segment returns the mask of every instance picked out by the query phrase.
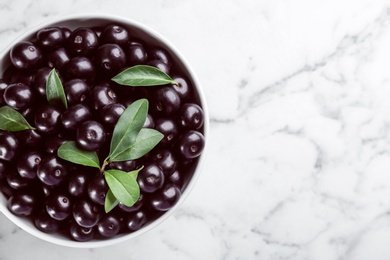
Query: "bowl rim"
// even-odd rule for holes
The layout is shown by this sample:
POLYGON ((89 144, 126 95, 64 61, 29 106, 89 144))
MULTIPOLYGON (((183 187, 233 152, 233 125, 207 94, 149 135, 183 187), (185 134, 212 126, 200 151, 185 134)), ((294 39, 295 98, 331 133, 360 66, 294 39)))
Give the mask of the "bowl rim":
MULTIPOLYGON (((173 207, 158 218, 147 225, 136 231, 131 233, 120 235, 120 236, 104 240, 95 240, 84 242, 79 242, 66 238, 58 237, 52 234, 41 232, 27 219, 14 215, 7 209, 5 197, 0 192, 0 212, 4 214, 9 220, 26 232, 42 240, 61 246, 76 248, 96 248, 109 246, 129 240, 139 236, 158 226, 172 215, 182 204, 187 198, 189 194, 193 189, 196 183, 199 178, 200 172, 203 167, 208 148, 209 130, 209 114, 205 96, 201 85, 197 77, 192 68, 183 56, 180 51, 163 36, 148 26, 132 19, 120 15, 96 13, 77 13, 79 14, 63 15, 53 17, 29 27, 21 33, 4 47, 0 52, 0 62, 4 59, 14 44, 29 37, 39 29, 58 24, 63 22, 77 20, 89 20, 94 19, 122 23, 127 26, 134 27, 151 36, 168 47, 170 52, 172 52, 184 66, 196 89, 204 114, 204 119, 203 132, 205 139, 205 146, 203 151, 199 158, 193 175, 182 194, 178 202, 173 207)), ((0 71, 2 69, 0 63, 0 71)))

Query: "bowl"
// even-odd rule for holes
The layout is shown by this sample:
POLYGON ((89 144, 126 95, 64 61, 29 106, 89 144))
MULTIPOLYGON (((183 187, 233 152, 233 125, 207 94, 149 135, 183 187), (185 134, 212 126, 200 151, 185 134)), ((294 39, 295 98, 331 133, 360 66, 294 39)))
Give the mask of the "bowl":
MULTIPOLYGON (((127 18, 110 15, 98 14, 78 14, 74 15, 54 18, 43 23, 28 30, 12 41, 0 54, 0 75, 2 75, 11 63, 10 56, 10 52, 13 46, 17 43, 24 40, 28 40, 35 36, 38 30, 50 27, 65 27, 72 30, 79 27, 101 27, 110 24, 120 24, 126 28, 134 38, 135 37, 152 46, 159 46, 166 50, 173 61, 187 77, 189 84, 193 86, 195 96, 203 110, 204 114, 204 123, 202 128, 202 132, 206 141, 208 136, 208 112, 205 99, 202 88, 195 74, 183 56, 171 43, 158 33, 142 24, 127 18)), ((0 210, 9 220, 28 233, 38 238, 58 245, 79 248, 93 248, 107 246, 122 242, 136 237, 154 228, 165 220, 177 210, 192 190, 199 176, 204 159, 206 149, 204 149, 201 155, 197 158, 192 171, 190 175, 181 188, 181 196, 177 203, 169 210, 160 214, 157 218, 136 231, 119 234, 112 238, 108 239, 103 239, 97 238, 85 242, 73 241, 69 236, 58 233, 46 233, 41 231, 36 228, 32 220, 27 217, 22 217, 14 215, 7 207, 7 197, 2 193, 0 193, 0 210)))

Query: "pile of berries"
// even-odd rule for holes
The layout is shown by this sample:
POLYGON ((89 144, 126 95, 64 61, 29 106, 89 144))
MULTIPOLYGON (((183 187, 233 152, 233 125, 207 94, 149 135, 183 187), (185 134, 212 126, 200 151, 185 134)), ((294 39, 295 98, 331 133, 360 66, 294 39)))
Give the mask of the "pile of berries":
POLYGON ((135 231, 150 223, 176 204, 192 176, 204 147, 204 116, 198 94, 191 81, 181 67, 162 46, 153 46, 140 39, 134 38, 126 27, 120 24, 108 24, 100 27, 83 27, 75 29, 52 27, 39 30, 32 38, 15 44, 9 53, 10 65, 0 77, 0 107, 8 106, 20 113, 35 129, 13 132, 0 130, 0 190, 8 200, 8 209, 14 214, 31 220, 41 232, 62 234, 77 241, 112 238, 118 235, 135 231), (75 141, 80 149, 96 151, 101 160, 107 156, 114 127, 119 117, 130 104, 141 98, 147 99, 150 105, 144 126, 157 130, 165 136, 154 149, 140 159, 110 163, 106 169, 118 169, 128 172, 142 167, 137 179, 141 192, 139 199, 131 208, 121 203, 109 213, 104 213, 104 200, 109 187, 99 170, 71 163, 58 157, 57 148, 66 141, 75 141), (169 84, 161 86, 139 87, 122 86, 112 81, 112 77, 129 67, 140 64, 154 66, 172 77, 178 84, 169 84), (46 83, 49 73, 54 67, 62 82, 68 105, 66 109, 48 103, 46 96, 46 83))

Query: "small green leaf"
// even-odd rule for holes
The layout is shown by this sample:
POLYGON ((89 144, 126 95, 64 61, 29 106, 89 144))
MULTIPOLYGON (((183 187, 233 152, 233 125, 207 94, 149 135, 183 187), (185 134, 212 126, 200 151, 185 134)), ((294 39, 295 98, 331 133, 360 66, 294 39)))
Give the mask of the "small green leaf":
MULTIPOLYGON (((110 190, 117 200, 125 205, 131 207, 139 199, 140 195, 140 189, 137 182, 136 178, 134 178, 134 174, 129 173, 119 170, 110 169, 104 172, 105 179, 108 185, 110 190)), ((140 172, 141 168, 134 171, 140 172)), ((110 208, 108 204, 107 208, 110 208)), ((112 201, 112 199, 109 200, 112 201)))
POLYGON ((23 116, 19 112, 8 106, 2 106, 4 107, 0 107, 0 128, 1 130, 10 131, 12 132, 25 130, 29 129, 34 130, 35 128, 31 126, 23 116))
POLYGON ((117 161, 133 160, 137 159, 141 157, 153 149, 162 139, 165 136, 156 130, 147 128, 142 128, 136 138, 134 142, 130 144, 123 150, 119 153, 115 154, 115 156, 110 157, 110 161, 114 162, 117 161))
POLYGON ((93 167, 100 169, 99 163, 99 159, 96 152, 87 151, 79 149, 74 141, 68 141, 70 142, 66 142, 59 147, 57 153, 59 157, 63 159, 71 162, 77 164, 93 167))
POLYGON ((146 65, 137 65, 124 70, 111 79, 119 84, 129 86, 152 86, 169 84, 169 83, 177 85, 179 84, 175 81, 168 75, 159 69, 155 67, 146 65))
POLYGON ((107 213, 116 207, 119 203, 119 202, 114 195, 111 190, 112 189, 109 189, 105 197, 105 201, 104 206, 106 214, 107 213))
POLYGON ((46 84, 46 95, 48 102, 52 105, 56 106, 59 104, 57 103, 62 103, 65 108, 68 108, 66 97, 63 86, 59 77, 55 69, 52 69, 48 76, 48 78, 46 84))
POLYGON ((128 149, 128 146, 132 144, 136 138, 146 119, 148 110, 148 101, 145 99, 141 99, 134 102, 123 112, 115 126, 112 137, 110 145, 110 150, 108 158, 112 158, 123 152, 124 150, 128 149))

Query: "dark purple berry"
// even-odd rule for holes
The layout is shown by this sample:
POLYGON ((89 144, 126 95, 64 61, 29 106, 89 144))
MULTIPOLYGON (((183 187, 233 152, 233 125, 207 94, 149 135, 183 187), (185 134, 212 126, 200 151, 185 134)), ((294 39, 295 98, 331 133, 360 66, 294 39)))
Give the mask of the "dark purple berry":
POLYGON ((99 84, 93 88, 90 94, 91 95, 90 99, 92 108, 96 110, 99 110, 108 105, 111 104, 117 103, 117 96, 115 92, 106 84, 99 84))
POLYGON ((170 116, 176 113, 180 109, 181 101, 179 96, 175 90, 171 87, 162 87, 164 88, 158 90, 156 94, 155 100, 152 105, 155 111, 164 115, 169 116, 170 116))
POLYGON ((74 130, 82 123, 90 119, 92 115, 90 110, 86 105, 82 104, 77 104, 73 106, 72 106, 62 113, 61 118, 62 125, 65 129, 70 130, 74 130))
POLYGON ((59 70, 69 61, 71 57, 70 56, 65 48, 58 48, 48 53, 46 60, 47 61, 47 65, 51 68, 55 68, 59 70))
POLYGON ((141 193, 139 198, 135 204, 132 204, 134 205, 130 207, 120 202, 118 205, 118 206, 122 211, 127 212, 134 212, 139 210, 144 203, 145 199, 145 196, 141 193))
POLYGON ((163 172, 166 177, 170 176, 176 170, 177 166, 177 161, 174 155, 170 150, 166 149, 162 149, 154 153, 153 158, 152 156, 154 163, 155 163, 161 168, 163 172))
POLYGON ((102 175, 97 177, 96 177, 90 181, 87 188, 87 192, 90 199, 95 203, 100 205, 104 205, 105 201, 105 198, 109 188, 103 176, 102 175))
POLYGON ((178 94, 179 96, 182 100, 186 100, 190 99, 191 95, 191 89, 187 81, 187 80, 180 76, 175 76, 177 77, 173 77, 173 80, 178 84, 173 84, 171 85, 175 90, 178 94))
POLYGON ((97 229, 100 235, 106 238, 111 238, 118 234, 120 230, 120 223, 119 218, 112 214, 106 214, 99 222, 97 226, 97 229))
POLYGON ((82 171, 84 172, 72 172, 70 175, 68 186, 68 190, 69 194, 75 197, 80 197, 85 194, 86 194, 87 190, 87 185, 88 185, 91 173, 82 171))
POLYGON ((48 67, 43 67, 39 69, 38 69, 35 75, 33 83, 33 88, 38 95, 46 100, 46 84, 49 74, 50 73, 52 69, 48 67))
POLYGON ((68 172, 66 166, 62 160, 58 158, 54 155, 48 155, 42 159, 38 167, 37 174, 38 178, 45 184, 49 186, 54 186, 59 185, 62 181, 67 176, 68 172))
POLYGON ((82 199, 76 201, 73 207, 73 217, 77 224, 85 228, 91 228, 96 225, 99 221, 103 213, 102 211, 102 207, 88 200, 82 199))
POLYGON ((99 123, 95 121, 90 120, 83 123, 77 128, 76 139, 77 144, 83 149, 90 151, 95 151, 101 147, 104 143, 106 138, 106 134, 104 129, 102 125, 99 123))
POLYGON ((143 169, 139 172, 137 180, 140 188, 143 192, 150 193, 154 192, 162 187, 164 183, 165 178, 163 172, 160 167, 155 164, 151 164, 149 165, 148 165, 143 169))
POLYGON ((22 110, 26 108, 32 104, 33 100, 33 92, 30 86, 27 85, 23 83, 16 83, 14 84, 10 84, 5 90, 3 96, 4 102, 9 106, 17 110, 22 110))
POLYGON ((141 210, 131 214, 126 218, 126 222, 127 226, 130 231, 134 231, 138 230, 142 227, 143 227, 147 220, 146 214, 142 211, 141 210))
POLYGON ((45 28, 38 31, 36 37, 39 44, 44 48, 46 48, 51 49, 56 48, 63 44, 65 38, 61 29, 57 27, 48 27, 50 28, 45 28))
POLYGON ((0 132, 0 158, 1 160, 10 161, 14 158, 18 151, 19 147, 19 142, 15 136, 15 135, 9 132, 1 131, 0 132))
POLYGON ((197 131, 191 130, 190 130, 183 135, 180 140, 180 151, 183 157, 187 159, 192 159, 198 157, 202 152, 204 148, 205 144, 205 140, 203 134, 197 131))
POLYGON ((95 229, 91 227, 83 227, 74 222, 72 222, 69 229, 70 235, 73 239, 80 242, 84 242, 89 241, 93 239, 95 234, 95 229))
POLYGON ((59 221, 54 219, 48 214, 46 210, 44 210, 38 214, 34 219, 34 223, 37 229, 45 233, 53 233, 59 230, 61 226, 60 222, 59 221))
POLYGON ((37 178, 36 177, 36 173, 39 165, 42 159, 42 155, 40 151, 38 150, 33 150, 25 152, 18 158, 16 165, 17 169, 17 170, 20 176, 24 178, 31 179, 37 178))
POLYGON ((43 57, 42 54, 41 50, 33 43, 28 41, 21 41, 13 46, 10 52, 10 56, 12 64, 18 69, 23 70, 25 70, 35 68, 41 63, 43 57))
POLYGON ((204 120, 204 116, 202 108, 198 105, 194 103, 187 103, 182 106, 180 114, 180 122, 181 126, 187 129, 197 130, 201 128, 203 125, 204 120))
POLYGON ((124 45, 128 43, 130 39, 128 31, 123 27, 119 25, 113 24, 114 25, 109 25, 105 27, 101 35, 101 38, 103 42, 108 43, 113 43, 121 45, 124 45))
POLYGON ((100 46, 97 50, 95 56, 95 60, 97 67, 101 72, 106 74, 107 75, 112 76, 120 72, 121 69, 125 66, 126 62, 126 57, 124 52, 120 46, 116 44, 107 44, 100 46))
POLYGON ((35 116, 35 117, 34 121, 36 129, 42 133, 46 133, 46 134, 55 132, 58 128, 60 125, 60 111, 56 108, 49 105, 44 105, 38 109, 35 116))
POLYGON ((77 29, 72 32, 67 40, 68 42, 68 50, 75 54, 76 55, 83 56, 88 55, 94 50, 98 47, 99 42, 98 37, 94 31, 88 28, 83 27, 77 29))
POLYGON ((15 170, 11 170, 7 172, 6 177, 7 182, 10 187, 16 190, 20 190, 25 188, 29 186, 31 182, 31 180, 20 176, 15 170))
POLYGON ((129 65, 133 66, 136 65, 145 64, 147 60, 147 53, 145 50, 145 49, 141 43, 137 42, 131 42, 125 47, 124 47, 129 65))
POLYGON ((178 129, 175 123, 172 119, 164 118, 159 118, 155 123, 155 129, 157 130, 164 135, 164 137, 161 141, 162 144, 171 144, 175 141, 176 137, 178 134, 178 129))
POLYGON ((159 211, 167 211, 173 207, 179 200, 181 196, 181 192, 179 188, 174 184, 167 184, 160 190, 154 194, 153 193, 153 197, 150 201, 151 204, 153 208, 159 211))
POLYGON ((86 57, 82 56, 79 56, 72 58, 61 68, 60 72, 64 75, 67 80, 74 79, 81 79, 86 81, 89 82, 93 81, 96 75, 94 66, 90 59, 86 57))
POLYGON ((116 103, 112 103, 114 104, 109 104, 103 107, 100 113, 101 122, 106 126, 112 128, 114 127, 117 122, 119 118, 122 114, 124 112, 125 108, 122 104, 116 103))
POLYGON ((68 194, 60 192, 50 194, 47 198, 46 203, 46 210, 47 212, 50 216, 51 217, 56 220, 63 220, 67 218, 72 212, 72 209, 73 205, 71 200, 68 194))
POLYGON ((36 203, 36 199, 34 195, 30 193, 22 191, 20 191, 11 196, 8 200, 7 206, 10 211, 14 214, 20 216, 27 216, 31 215, 37 202, 36 203))
POLYGON ((86 100, 89 93, 89 87, 87 83, 83 80, 79 79, 72 79, 68 81, 66 81, 63 85, 65 94, 69 105, 75 105, 79 103, 83 103, 86 100))

